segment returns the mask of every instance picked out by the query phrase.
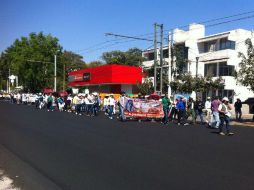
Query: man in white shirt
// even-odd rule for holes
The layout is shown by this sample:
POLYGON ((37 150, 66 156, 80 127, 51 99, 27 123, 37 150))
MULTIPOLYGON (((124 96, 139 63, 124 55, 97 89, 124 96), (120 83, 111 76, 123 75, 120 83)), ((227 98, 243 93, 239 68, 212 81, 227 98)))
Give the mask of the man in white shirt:
POLYGON ((87 116, 93 116, 94 115, 93 112, 93 102, 91 98, 91 96, 86 95, 85 98, 86 112, 87 116))
POLYGON ((113 119, 113 113, 115 105, 115 100, 113 96, 114 95, 110 95, 109 99, 108 97, 109 111, 109 119, 113 119))
POLYGON ((220 115, 220 119, 219 134, 224 136, 226 134, 223 131, 224 126, 224 122, 226 123, 225 128, 226 126, 226 133, 227 135, 231 135, 235 134, 231 132, 230 126, 229 122, 230 124, 230 119, 231 115, 230 111, 232 110, 232 106, 229 103, 229 101, 227 97, 224 97, 222 100, 222 104, 219 105, 218 110, 220 115))
POLYGON ((121 121, 124 121, 125 119, 124 111, 125 107, 125 102, 126 96, 125 98, 125 93, 123 93, 120 98, 118 103, 119 107, 119 114, 121 121))
POLYGON ((207 97, 207 99, 205 103, 206 117, 206 122, 210 128, 212 122, 213 114, 212 116, 211 103, 211 98, 209 97, 207 97))

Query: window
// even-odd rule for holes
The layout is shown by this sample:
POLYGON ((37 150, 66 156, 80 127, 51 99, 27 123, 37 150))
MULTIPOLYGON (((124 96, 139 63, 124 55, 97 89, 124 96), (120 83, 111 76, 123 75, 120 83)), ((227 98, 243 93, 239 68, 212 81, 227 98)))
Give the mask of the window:
POLYGON ((176 57, 176 59, 188 59, 188 47, 185 46, 185 44, 177 44, 176 46, 175 44, 174 53, 176 57))
POLYGON ((204 52, 206 53, 207 52, 211 52, 216 51, 216 41, 208 41, 210 42, 205 42, 204 45, 204 52))
POLYGON ((235 49, 235 42, 233 41, 228 40, 227 38, 224 38, 220 40, 220 50, 229 49, 235 49))
POLYGON ((148 62, 149 61, 154 60, 154 52, 146 52, 148 53, 144 53, 144 56, 148 62))
POLYGON ((164 49, 163 52, 163 58, 168 58, 169 56, 169 49, 164 49))
POLYGON ((216 77, 217 75, 217 63, 213 63, 211 64, 205 64, 205 76, 207 76, 216 77))
POLYGON ((205 76, 217 77, 220 76, 234 76, 235 67, 230 65, 226 65, 228 64, 225 62, 221 62, 217 63, 205 64, 205 70, 204 72, 205 76))
POLYGON ((224 90, 218 90, 218 96, 222 98, 224 97, 228 97, 230 102, 231 103, 232 103, 234 92, 234 90, 226 90, 222 89, 224 90))
POLYGON ((234 76, 234 66, 228 65, 226 65, 226 62, 221 62, 223 63, 219 63, 219 76, 234 76))

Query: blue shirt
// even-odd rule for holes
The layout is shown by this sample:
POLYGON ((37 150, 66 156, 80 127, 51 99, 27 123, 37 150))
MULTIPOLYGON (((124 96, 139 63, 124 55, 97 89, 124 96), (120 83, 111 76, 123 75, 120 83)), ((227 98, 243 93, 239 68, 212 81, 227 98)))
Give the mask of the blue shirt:
POLYGON ((181 100, 177 103, 176 108, 179 110, 185 110, 186 108, 186 107, 185 103, 181 100))

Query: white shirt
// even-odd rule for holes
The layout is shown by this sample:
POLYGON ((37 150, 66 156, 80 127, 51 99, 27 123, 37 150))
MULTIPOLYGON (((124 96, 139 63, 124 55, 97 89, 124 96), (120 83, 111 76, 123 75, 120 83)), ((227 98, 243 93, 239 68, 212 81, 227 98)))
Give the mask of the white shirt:
POLYGON ((229 106, 231 105, 227 105, 223 103, 224 104, 220 104, 218 108, 219 111, 221 111, 223 106, 225 107, 224 113, 226 114, 224 115, 228 115, 226 116, 231 117, 230 109, 229 106))
POLYGON ((205 103, 205 109, 211 109, 211 101, 208 101, 208 99, 205 103))
POLYGON ((115 102, 114 98, 110 98, 112 97, 108 98, 108 105, 113 106, 115 106, 115 102))

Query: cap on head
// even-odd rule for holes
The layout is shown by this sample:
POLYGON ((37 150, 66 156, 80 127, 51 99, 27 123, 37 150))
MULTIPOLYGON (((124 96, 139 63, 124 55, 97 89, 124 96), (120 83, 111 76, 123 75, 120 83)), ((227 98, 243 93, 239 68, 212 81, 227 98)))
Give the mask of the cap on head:
POLYGON ((221 100, 223 101, 227 101, 228 103, 229 99, 226 97, 225 97, 221 100))
POLYGON ((206 98, 209 100, 212 98, 208 97, 206 98))

